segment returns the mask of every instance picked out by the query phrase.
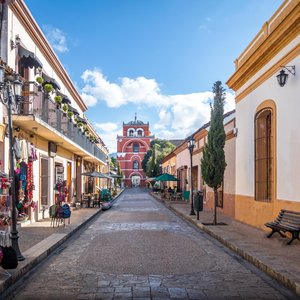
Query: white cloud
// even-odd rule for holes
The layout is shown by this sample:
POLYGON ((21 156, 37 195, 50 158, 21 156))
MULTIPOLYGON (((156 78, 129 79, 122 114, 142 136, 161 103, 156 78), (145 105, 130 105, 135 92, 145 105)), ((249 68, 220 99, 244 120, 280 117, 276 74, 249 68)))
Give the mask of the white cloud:
POLYGON ((104 123, 95 123, 96 128, 102 129, 101 130, 106 132, 115 131, 118 129, 118 125, 115 123, 111 122, 108 122, 104 123))
MULTIPOLYGON (((125 77, 120 79, 120 83, 111 83, 98 69, 84 71, 82 78, 85 84, 82 90, 82 96, 88 106, 94 106, 99 102, 103 102, 109 107, 118 108, 124 105, 131 104, 144 108, 155 108, 159 119, 153 126, 155 135, 160 138, 173 139, 184 138, 196 130, 210 120, 210 107, 209 103, 213 101, 213 94, 209 91, 188 94, 174 95, 163 95, 157 82, 153 79, 148 79, 144 77, 140 77, 133 79, 125 77)), ((233 93, 226 92, 226 102, 224 108, 224 112, 234 109, 235 105, 233 93)), ((117 126, 114 123, 96 124, 96 126, 103 131, 107 129, 106 134, 110 131, 117 131, 117 126)), ((116 133, 114 136, 114 144, 115 143, 116 133)))
POLYGON ((117 151, 117 135, 122 135, 122 129, 119 125, 118 123, 108 122, 104 122, 106 123, 94 123, 94 126, 98 129, 97 131, 107 147, 109 147, 108 148, 111 154, 117 151))
POLYGON ((82 93, 81 96, 83 99, 86 105, 90 107, 95 106, 97 104, 97 100, 94 96, 86 94, 87 93, 82 93))
POLYGON ((163 129, 170 125, 171 124, 171 120, 172 116, 170 112, 169 113, 166 109, 162 109, 159 113, 159 122, 155 124, 154 125, 154 129, 163 129))
POLYGON ((68 47, 67 46, 67 42, 65 34, 59 29, 57 28, 53 28, 53 27, 49 25, 44 25, 43 28, 45 32, 45 34, 50 43, 54 49, 55 50, 61 53, 69 51, 68 47))

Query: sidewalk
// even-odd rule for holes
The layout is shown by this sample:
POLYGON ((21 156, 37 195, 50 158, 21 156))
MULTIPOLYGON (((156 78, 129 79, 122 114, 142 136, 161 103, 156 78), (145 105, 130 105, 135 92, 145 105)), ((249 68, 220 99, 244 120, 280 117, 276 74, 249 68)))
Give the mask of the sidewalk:
POLYGON ((199 213, 199 222, 195 216, 190 216, 190 205, 186 203, 173 202, 162 200, 158 195, 151 193, 155 198, 162 202, 173 211, 198 227, 210 235, 254 265, 292 290, 300 296, 300 261, 299 257, 300 249, 300 242, 296 240, 290 245, 286 244, 288 239, 283 238, 278 234, 274 234, 270 239, 265 236, 271 231, 263 231, 245 224, 237 221, 219 212, 217 214, 217 221, 226 223, 228 225, 204 225, 201 223, 211 223, 213 220, 213 211, 204 211, 199 213))
MULTIPOLYGON (((29 224, 23 227, 19 226, 17 228, 19 235, 19 247, 23 256, 25 257, 25 261, 20 261, 16 270, 6 270, 10 273, 7 275, 3 274, 4 270, 0 268, 0 299, 2 299, 2 293, 33 268, 48 256, 87 223, 102 212, 100 208, 80 208, 82 209, 72 210, 72 216, 71 214, 70 224, 68 224, 68 220, 66 220, 66 226, 52 227, 50 225, 50 219, 46 218, 33 224, 29 224)), ((112 200, 114 201, 121 195, 124 190, 123 190, 112 200)))

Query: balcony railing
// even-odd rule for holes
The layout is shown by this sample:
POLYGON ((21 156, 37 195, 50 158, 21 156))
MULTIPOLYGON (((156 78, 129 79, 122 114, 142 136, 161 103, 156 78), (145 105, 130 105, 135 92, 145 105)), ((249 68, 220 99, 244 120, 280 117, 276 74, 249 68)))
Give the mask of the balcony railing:
POLYGON ((103 151, 94 143, 90 141, 90 140, 81 129, 76 126, 61 110, 57 108, 56 104, 44 93, 37 90, 36 84, 33 82, 28 82, 24 88, 23 95, 23 100, 21 104, 18 108, 16 113, 19 115, 33 115, 39 118, 85 150, 92 155, 105 162, 107 157, 103 151))

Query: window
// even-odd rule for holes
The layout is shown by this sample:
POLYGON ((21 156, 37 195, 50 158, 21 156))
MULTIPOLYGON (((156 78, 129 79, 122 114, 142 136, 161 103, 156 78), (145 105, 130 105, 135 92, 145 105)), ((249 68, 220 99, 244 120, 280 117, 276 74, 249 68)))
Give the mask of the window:
POLYGON ((136 159, 133 163, 133 168, 134 170, 138 170, 139 168, 139 164, 137 160, 136 159))
POLYGON ((138 136, 141 137, 143 136, 143 131, 142 130, 138 130, 137 133, 138 136))
POLYGON ((273 155, 272 142, 273 137, 272 126, 272 108, 265 108, 257 113, 255 119, 255 200, 260 201, 269 202, 272 200, 273 172, 273 160, 272 153, 273 155))
POLYGON ((139 144, 138 143, 134 143, 133 146, 133 152, 139 152, 139 144))
POLYGON ((40 167, 41 165, 40 174, 40 184, 41 182, 40 189, 40 197, 41 205, 49 205, 49 178, 50 180, 49 171, 49 159, 47 158, 42 157, 40 167))
POLYGON ((131 138, 134 134, 134 131, 132 130, 129 131, 129 135, 131 138))

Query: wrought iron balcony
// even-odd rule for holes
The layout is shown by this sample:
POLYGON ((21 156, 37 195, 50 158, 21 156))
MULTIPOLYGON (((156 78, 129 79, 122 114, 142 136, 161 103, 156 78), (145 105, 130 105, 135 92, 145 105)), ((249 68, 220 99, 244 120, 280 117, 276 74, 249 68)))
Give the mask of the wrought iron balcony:
MULTIPOLYGON (((40 127, 38 134, 47 138, 48 139, 63 145, 67 144, 67 149, 72 149, 75 154, 82 155, 82 151, 78 151, 77 146, 104 162, 106 161, 107 157, 105 154, 95 143, 91 142, 82 129, 81 129, 60 109, 57 106, 49 97, 46 93, 39 91, 35 82, 28 82, 23 91, 23 100, 20 104, 15 113, 14 122, 21 125, 27 129, 32 129, 40 127), (31 117, 30 119, 22 118, 26 116, 31 117), (31 123, 27 122, 30 120, 31 123)), ((88 155, 85 154, 85 158, 88 159, 88 155)))

